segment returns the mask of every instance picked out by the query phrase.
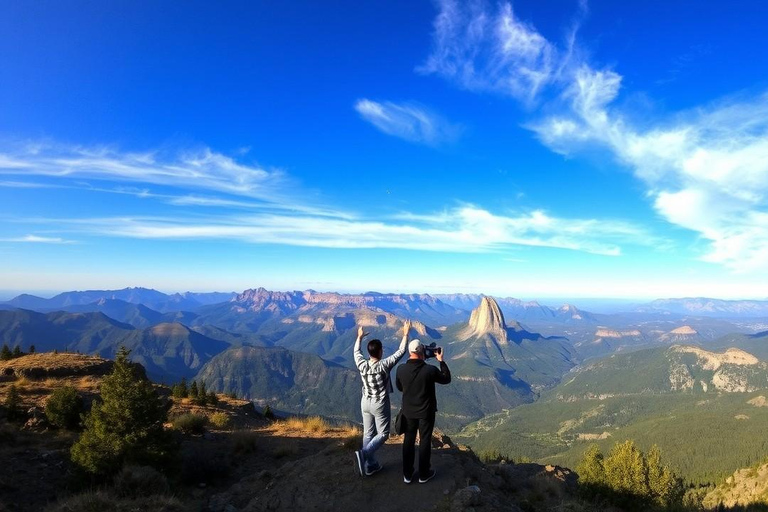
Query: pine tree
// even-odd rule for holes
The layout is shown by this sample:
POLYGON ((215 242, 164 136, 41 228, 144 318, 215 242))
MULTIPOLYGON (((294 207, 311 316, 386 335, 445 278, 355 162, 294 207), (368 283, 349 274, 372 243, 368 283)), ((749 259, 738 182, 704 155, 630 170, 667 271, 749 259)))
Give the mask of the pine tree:
POLYGON ((72 460, 85 471, 95 475, 104 476, 114 473, 126 463, 161 467, 169 463, 175 453, 176 447, 169 432, 165 431, 163 425, 167 420, 167 408, 151 384, 128 360, 129 352, 122 346, 117 355, 112 373, 101 384, 101 401, 96 401, 85 421, 85 429, 71 450, 72 460))
POLYGON ((209 404, 216 405, 218 402, 218 398, 215 392, 212 391, 207 394, 206 401, 209 404))
POLYGON ((181 382, 173 386, 172 391, 173 397, 179 399, 187 398, 188 394, 186 379, 182 378, 181 382))
POLYGON ((207 394, 206 385, 204 381, 201 381, 197 398, 199 404, 201 405, 205 405, 207 400, 207 394))
POLYGON ((646 459, 648 473, 647 478, 649 490, 654 502, 658 505, 664 507, 670 507, 681 502, 684 492, 682 483, 669 468, 663 465, 661 459, 661 452, 655 444, 648 452, 646 459))
POLYGON ((35 352, 35 345, 30 345, 29 350, 29 354, 34 354, 35 352))
POLYGON ((7 416, 8 420, 13 421, 22 417, 21 404, 21 399, 17 388, 15 385, 11 385, 8 390, 8 394, 4 403, 4 405, 7 411, 7 416))
POLYGON ((22 356, 23 354, 21 351, 20 346, 18 345, 16 345, 13 350, 12 354, 12 358, 17 358, 22 356))
POLYGON ((589 447, 585 454, 576 471, 579 476, 579 482, 586 485, 599 487, 605 485, 606 476, 604 466, 604 457, 600 451, 599 446, 595 444, 589 447))
POLYGON ((5 361, 12 359, 12 353, 7 344, 6 345, 5 343, 0 351, 0 360, 5 361))
POLYGON ((189 398, 190 398, 194 401, 196 401, 198 397, 199 393, 197 382, 193 380, 189 390, 189 398))
POLYGON ((187 385, 187 382, 185 377, 183 377, 179 385, 180 387, 180 392, 181 398, 187 398, 189 393, 187 385))
POLYGON ((646 481, 647 470, 646 463, 642 453, 632 441, 616 444, 605 459, 603 464, 605 471, 607 485, 617 493, 633 495, 637 497, 649 497, 649 492, 646 481))

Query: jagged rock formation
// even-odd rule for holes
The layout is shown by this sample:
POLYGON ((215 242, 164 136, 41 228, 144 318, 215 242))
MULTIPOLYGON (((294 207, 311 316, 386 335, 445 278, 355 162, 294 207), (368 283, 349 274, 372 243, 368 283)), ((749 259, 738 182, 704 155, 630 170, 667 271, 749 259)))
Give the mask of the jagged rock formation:
POLYGON ((227 307, 238 312, 269 313, 273 315, 289 315, 293 313, 324 310, 337 312, 364 308, 391 313, 397 316, 431 322, 436 325, 447 325, 465 319, 467 314, 427 294, 384 294, 373 292, 362 294, 344 294, 328 292, 317 292, 313 290, 284 292, 276 292, 259 288, 246 290, 232 299, 227 307))
POLYGON ((507 328, 503 314, 497 302, 492 297, 483 297, 478 307, 472 311, 469 323, 466 329, 461 333, 461 338, 465 340, 473 337, 477 337, 485 335, 490 335, 494 337, 498 343, 504 345, 508 343, 507 334, 507 328))

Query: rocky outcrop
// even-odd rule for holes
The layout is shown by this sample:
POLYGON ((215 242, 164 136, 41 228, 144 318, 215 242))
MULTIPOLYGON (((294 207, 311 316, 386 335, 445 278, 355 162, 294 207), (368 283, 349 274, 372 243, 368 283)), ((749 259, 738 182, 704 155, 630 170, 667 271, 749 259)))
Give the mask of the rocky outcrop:
POLYGON ((765 504, 765 498, 768 494, 768 463, 760 466, 742 469, 737 471, 705 496, 703 503, 707 508, 714 508, 721 505, 728 508, 740 506, 747 506, 758 503, 765 504))
POLYGON ((717 370, 724 364, 743 366, 751 366, 756 365, 760 362, 755 356, 737 348, 730 348, 722 353, 718 353, 707 351, 698 347, 690 346, 676 346, 671 348, 672 351, 680 353, 689 353, 695 355, 698 359, 704 370, 717 370))
POLYGON ((466 329, 461 333, 461 338, 466 339, 487 335, 491 335, 501 344, 508 344, 507 329, 503 313, 495 300, 491 297, 483 297, 480 304, 476 309, 472 311, 469 323, 466 329))

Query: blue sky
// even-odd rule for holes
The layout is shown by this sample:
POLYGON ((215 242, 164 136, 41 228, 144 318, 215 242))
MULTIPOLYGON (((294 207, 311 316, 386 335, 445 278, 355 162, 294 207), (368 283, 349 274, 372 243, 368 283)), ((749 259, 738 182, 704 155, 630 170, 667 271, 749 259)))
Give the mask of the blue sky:
POLYGON ((768 296, 768 105, 764 26, 767 7, 758 2, 572 2, 568 1, 460 2, 433 2, 208 2, 4 2, 0 28, 0 289, 10 292, 146 286, 168 291, 240 290, 250 287, 351 291, 480 292, 523 297, 610 297, 643 298, 695 295, 760 298, 768 296))

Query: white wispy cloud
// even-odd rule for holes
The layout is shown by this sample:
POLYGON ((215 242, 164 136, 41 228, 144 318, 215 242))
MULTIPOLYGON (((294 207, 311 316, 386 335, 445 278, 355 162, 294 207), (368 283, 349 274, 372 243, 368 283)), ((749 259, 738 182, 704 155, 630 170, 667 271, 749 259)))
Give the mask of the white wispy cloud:
POLYGON ((654 238, 641 228, 626 222, 589 219, 566 219, 551 216, 540 210, 514 215, 499 215, 472 205, 463 205, 434 215, 406 215, 376 220, 334 218, 298 215, 264 214, 245 216, 224 216, 195 219, 128 217, 88 219, 37 219, 37 222, 63 224, 77 231, 104 236, 170 240, 215 239, 230 239, 246 242, 347 249, 386 248, 463 253, 477 253, 503 251, 513 246, 550 247, 610 256, 620 255, 622 244, 636 244, 639 239, 650 245, 654 238))
POLYGON ((0 149, 0 174, 26 177, 37 176, 66 179, 90 179, 141 183, 192 189, 201 189, 248 197, 271 202, 277 202, 283 199, 284 191, 292 184, 281 170, 266 170, 259 166, 240 163, 231 157, 205 148, 195 150, 128 152, 110 146, 94 147, 35 142, 31 143, 7 145, 0 149))
POLYGON ((437 74, 456 83, 463 88, 474 91, 490 91, 512 96, 528 103, 533 102, 544 87, 558 80, 564 64, 570 59, 573 48, 568 45, 563 52, 541 35, 534 26, 519 19, 515 14, 511 4, 503 3, 493 6, 483 1, 439 0, 439 13, 434 22, 432 53, 416 71, 425 74, 437 74))
POLYGON ((26 235, 26 236, 6 238, 0 238, 0 242, 9 243, 32 243, 55 244, 68 244, 75 243, 75 241, 56 237, 46 237, 34 235, 26 235))
POLYGON ((698 233, 708 246, 702 258, 737 271, 750 271, 768 267, 768 95, 736 99, 708 105, 664 119, 649 127, 647 121, 641 125, 613 104, 621 89, 622 77, 616 70, 592 65, 579 49, 575 38, 577 22, 560 45, 546 39, 532 25, 517 19, 510 4, 502 4, 496 9, 482 2, 461 3, 451 0, 442 0, 435 24, 433 51, 421 70, 438 74, 470 90, 502 93, 528 103, 539 95, 546 104, 547 117, 532 120, 528 125, 548 147, 563 154, 572 154, 588 146, 597 146, 607 149, 645 184, 654 208, 666 221, 698 233))
POLYGON ((460 132, 460 127, 450 123, 440 116, 422 105, 410 103, 379 102, 367 99, 360 99, 353 106, 363 119, 369 122, 382 132, 408 141, 430 145, 437 145, 444 142, 449 142, 456 139, 460 132))
MULTIPOLYGON (((239 163, 232 158, 207 150, 198 153, 174 152, 175 157, 159 157, 157 152, 124 153, 114 149, 94 150, 47 144, 31 144, 1 154, 0 174, 20 175, 23 180, 34 176, 47 180, 42 186, 135 196, 142 200, 154 200, 186 208, 184 215, 151 218, 131 211, 106 219, 15 219, 16 223, 41 224, 58 228, 58 233, 155 239, 232 239, 246 242, 336 248, 397 248, 417 250, 456 252, 480 252, 501 251, 512 246, 549 247, 613 256, 620 254, 623 245, 653 239, 644 230, 628 223, 603 219, 576 219, 556 217, 540 210, 511 214, 497 214, 473 205, 460 205, 435 214, 404 214, 372 218, 304 199, 310 194, 283 173, 266 171, 239 163), (252 210, 252 215, 235 215, 232 210, 252 210), (216 216, 200 208, 216 208, 216 216), (162 186, 162 192, 152 190, 151 186, 162 186)), ((64 239, 38 237, 12 240, 66 243, 64 239)))

